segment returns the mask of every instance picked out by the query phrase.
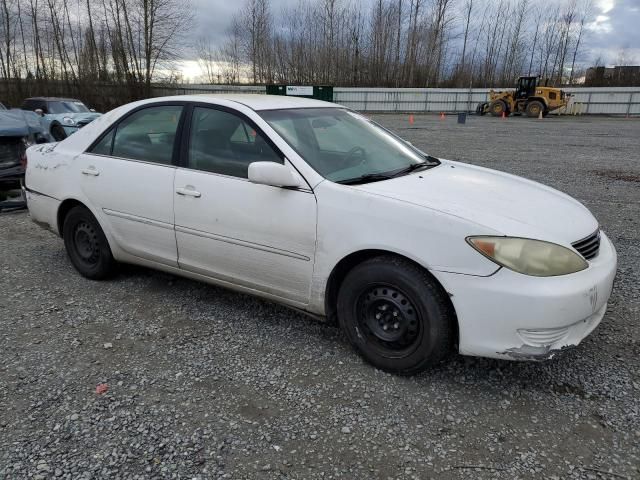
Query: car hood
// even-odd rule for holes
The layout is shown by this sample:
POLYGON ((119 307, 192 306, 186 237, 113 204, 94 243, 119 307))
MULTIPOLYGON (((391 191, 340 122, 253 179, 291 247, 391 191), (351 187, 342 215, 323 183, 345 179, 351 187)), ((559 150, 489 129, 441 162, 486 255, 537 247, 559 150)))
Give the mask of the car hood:
POLYGON ((537 239, 569 244, 590 235, 598 228, 597 220, 581 203, 567 195, 544 185, 512 175, 501 172, 457 162, 442 160, 442 164, 430 170, 422 171, 385 181, 363 184, 356 187, 360 190, 432 209, 470 221, 486 228, 480 229, 477 234, 486 234, 488 229, 497 234, 537 239))
POLYGON ((37 133, 49 138, 45 126, 42 124, 41 117, 33 112, 16 109, 0 111, 0 137, 31 137, 37 133))

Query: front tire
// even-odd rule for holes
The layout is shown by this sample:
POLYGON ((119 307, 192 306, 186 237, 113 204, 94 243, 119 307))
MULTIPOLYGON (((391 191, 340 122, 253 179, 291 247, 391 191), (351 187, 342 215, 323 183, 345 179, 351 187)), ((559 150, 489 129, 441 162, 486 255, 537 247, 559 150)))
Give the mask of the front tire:
POLYGON ((116 268, 116 262, 113 257, 106 237, 98 222, 89 210, 82 206, 76 206, 69 211, 64 220, 63 229, 63 238, 69 259, 79 273, 89 279, 98 280, 107 278, 113 274, 116 268))
POLYGON ((363 262, 347 274, 340 288, 337 305, 338 318, 340 325, 350 342, 365 360, 384 371, 405 375, 413 375, 441 361, 450 351, 453 343, 455 314, 445 291, 425 270, 406 260, 391 256, 381 256, 363 262))
POLYGON ((55 141, 61 141, 68 137, 67 136, 66 132, 63 127, 59 124, 54 124, 51 128, 51 134, 55 141))
POLYGON ((496 117, 500 117, 504 114, 506 117, 508 114, 507 104, 502 100, 496 100, 492 102, 489 107, 489 110, 492 116, 496 117))

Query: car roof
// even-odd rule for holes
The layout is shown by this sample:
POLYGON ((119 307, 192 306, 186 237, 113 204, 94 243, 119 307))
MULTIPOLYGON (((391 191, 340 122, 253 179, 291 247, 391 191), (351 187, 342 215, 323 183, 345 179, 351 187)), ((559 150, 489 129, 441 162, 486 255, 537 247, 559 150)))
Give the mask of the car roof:
MULTIPOLYGON (((332 103, 308 98, 288 96, 257 94, 200 94, 196 95, 171 96, 171 100, 178 100, 207 103, 216 103, 217 100, 226 100, 244 105, 256 111, 284 109, 305 108, 324 108, 335 107, 338 105, 332 103)), ((166 101, 168 97, 161 97, 152 99, 158 101, 166 101)))
POLYGON ((49 101, 67 101, 78 102, 81 100, 71 98, 59 97, 31 97, 24 100, 27 101, 32 100, 49 101))

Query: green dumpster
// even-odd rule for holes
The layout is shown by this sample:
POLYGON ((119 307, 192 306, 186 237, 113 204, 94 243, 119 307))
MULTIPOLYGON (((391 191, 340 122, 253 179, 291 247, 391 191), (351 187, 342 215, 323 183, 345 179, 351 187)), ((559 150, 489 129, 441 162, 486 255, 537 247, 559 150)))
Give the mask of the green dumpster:
POLYGON ((322 86, 305 86, 283 85, 266 85, 266 93, 270 95, 295 96, 310 98, 331 102, 333 102, 333 87, 324 85, 322 86))

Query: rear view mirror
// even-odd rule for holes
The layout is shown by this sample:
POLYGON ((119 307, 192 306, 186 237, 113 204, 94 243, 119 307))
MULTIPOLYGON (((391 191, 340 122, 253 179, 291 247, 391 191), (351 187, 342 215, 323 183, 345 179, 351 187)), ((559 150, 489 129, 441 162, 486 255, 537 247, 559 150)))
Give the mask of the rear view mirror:
POLYGON ((265 161, 251 163, 248 168, 248 179, 253 183, 281 187, 300 187, 300 182, 293 174, 289 167, 278 163, 265 161))

